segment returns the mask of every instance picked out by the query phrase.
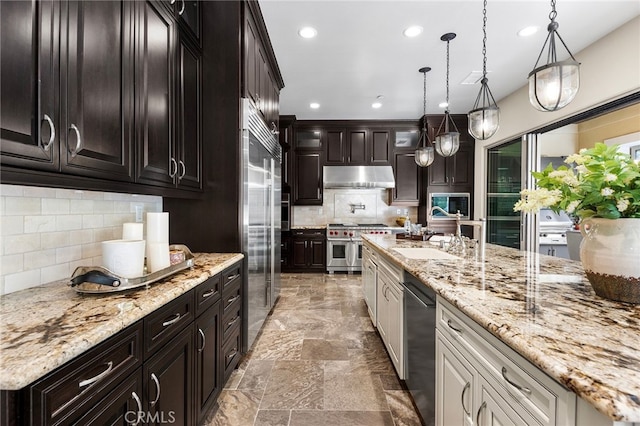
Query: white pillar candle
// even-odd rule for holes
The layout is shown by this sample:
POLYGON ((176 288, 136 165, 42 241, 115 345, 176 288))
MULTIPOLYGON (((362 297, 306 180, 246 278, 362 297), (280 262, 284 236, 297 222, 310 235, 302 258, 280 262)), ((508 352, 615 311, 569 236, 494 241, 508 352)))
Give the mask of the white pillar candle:
POLYGON ((169 214, 166 212, 147 212, 147 237, 146 239, 148 243, 169 243, 169 214))
POLYGON ((170 266, 170 262, 169 245, 168 243, 157 243, 159 242, 151 243, 148 242, 146 247, 147 253, 147 269, 148 273, 152 273, 161 270, 170 266))
POLYGON ((123 226, 122 240, 143 240, 143 230, 144 228, 142 223, 124 223, 123 226))

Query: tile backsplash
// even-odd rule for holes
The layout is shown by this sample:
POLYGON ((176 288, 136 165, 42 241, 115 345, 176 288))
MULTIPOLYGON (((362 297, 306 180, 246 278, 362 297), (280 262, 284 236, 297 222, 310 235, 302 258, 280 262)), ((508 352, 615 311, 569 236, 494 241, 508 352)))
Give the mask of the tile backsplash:
POLYGON ((409 215, 412 220, 416 220, 417 214, 417 207, 400 207, 388 205, 388 190, 382 189, 325 189, 323 196, 323 206, 293 206, 292 211, 292 226, 324 226, 329 223, 379 223, 396 226, 395 220, 400 215, 404 215, 405 208, 409 210, 409 215))
POLYGON ((122 238, 122 223, 135 221, 137 208, 144 212, 162 212, 162 197, 154 196, 9 185, 0 185, 0 257, 0 294, 5 294, 53 281, 69 278, 77 266, 101 265, 101 241, 122 238))

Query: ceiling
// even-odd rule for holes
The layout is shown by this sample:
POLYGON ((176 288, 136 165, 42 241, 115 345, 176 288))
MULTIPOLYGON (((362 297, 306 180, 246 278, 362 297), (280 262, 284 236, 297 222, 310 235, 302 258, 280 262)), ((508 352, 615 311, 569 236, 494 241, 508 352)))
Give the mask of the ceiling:
MULTIPOLYGON (((480 84, 462 85, 462 81, 473 71, 482 71, 482 1, 434 0, 412 1, 378 0, 343 1, 279 0, 259 0, 260 5, 285 84, 280 97, 280 114, 296 114, 298 119, 418 119, 423 113, 423 75, 417 71, 426 65, 433 69, 427 75, 427 113, 443 113, 438 104, 446 99, 446 42, 439 40, 442 33, 455 32, 457 36, 450 44, 450 113, 464 113, 472 109, 480 84), (306 25, 317 28, 318 36, 312 39, 302 39, 296 32, 306 25), (422 26, 425 32, 414 38, 406 38, 402 30, 412 25, 422 26), (371 106, 379 95, 383 95, 381 108, 374 110, 371 106), (314 110, 309 107, 310 102, 319 102, 320 108, 314 110)), ((550 2, 541 0, 489 0, 487 7, 487 63, 489 85, 497 101, 525 85, 547 35, 546 27, 549 22, 550 2), (519 37, 516 32, 530 25, 540 26, 539 32, 529 37, 519 37)), ((579 62, 582 49, 640 14, 640 0, 561 0, 556 4, 558 31, 579 62)), ((558 47, 560 60, 568 56, 564 49, 558 47)))

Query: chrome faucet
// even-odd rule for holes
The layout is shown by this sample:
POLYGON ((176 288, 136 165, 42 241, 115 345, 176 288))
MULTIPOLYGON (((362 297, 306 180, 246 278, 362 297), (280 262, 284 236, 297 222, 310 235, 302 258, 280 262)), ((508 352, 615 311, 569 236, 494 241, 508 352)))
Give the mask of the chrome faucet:
POLYGON ((456 222, 456 230, 455 235, 449 247, 448 251, 453 251, 464 255, 466 250, 466 244, 465 239, 469 239, 461 235, 461 225, 474 226, 474 228, 478 228, 480 234, 479 239, 477 242, 479 249, 479 256, 481 261, 485 261, 486 235, 486 219, 482 218, 478 220, 461 220, 461 215, 459 210, 454 214, 448 212, 438 206, 433 206, 430 211, 430 216, 432 219, 434 211, 439 211, 448 217, 455 218, 456 222))

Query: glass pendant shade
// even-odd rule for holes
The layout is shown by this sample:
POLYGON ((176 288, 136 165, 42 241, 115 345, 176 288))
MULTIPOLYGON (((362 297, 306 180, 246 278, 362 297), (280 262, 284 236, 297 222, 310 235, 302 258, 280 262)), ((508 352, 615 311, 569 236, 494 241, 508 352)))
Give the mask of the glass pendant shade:
POLYGON ((532 71, 529 74, 529 99, 531 104, 540 111, 555 111, 561 109, 572 101, 578 92, 580 83, 579 72, 579 65, 557 31, 559 25, 555 20, 557 13, 555 9, 556 0, 551 0, 552 10, 549 17, 551 21, 547 27, 548 35, 532 71), (563 61, 557 61, 556 36, 571 58, 563 61), (547 46, 547 63, 541 66, 537 66, 547 46))
POLYGON ((579 75, 579 63, 574 60, 563 61, 551 63, 533 70, 529 75, 529 99, 531 104, 537 109, 541 111, 553 111, 558 110, 569 104, 575 97, 579 89, 580 82, 579 75))
POLYGON ((434 148, 425 146, 416 149, 415 154, 415 162, 421 167, 426 167, 432 164, 434 160, 434 148))
POLYGON ((452 156, 458 151, 459 147, 459 132, 447 132, 439 135, 435 138, 435 148, 439 155, 446 157, 452 156))

